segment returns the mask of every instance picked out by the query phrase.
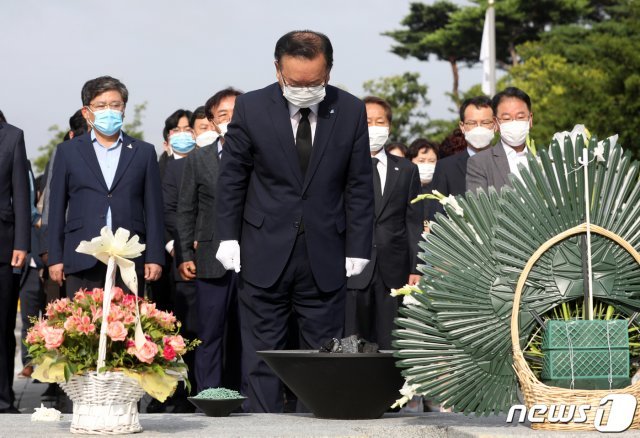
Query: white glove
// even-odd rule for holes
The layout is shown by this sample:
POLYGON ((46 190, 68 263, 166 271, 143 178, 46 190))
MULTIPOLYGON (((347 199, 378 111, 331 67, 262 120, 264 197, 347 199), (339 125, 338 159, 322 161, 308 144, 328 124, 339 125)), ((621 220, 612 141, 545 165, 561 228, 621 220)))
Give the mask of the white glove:
POLYGON ((369 262, 370 261, 366 259, 354 258, 346 257, 346 261, 345 265, 346 269, 346 277, 349 277, 359 275, 364 269, 369 262))
POLYGON ((221 241, 216 256, 217 260, 221 263, 226 270, 235 270, 236 273, 240 272, 241 267, 240 264, 240 249, 239 244, 237 240, 229 240, 225 241, 221 241))

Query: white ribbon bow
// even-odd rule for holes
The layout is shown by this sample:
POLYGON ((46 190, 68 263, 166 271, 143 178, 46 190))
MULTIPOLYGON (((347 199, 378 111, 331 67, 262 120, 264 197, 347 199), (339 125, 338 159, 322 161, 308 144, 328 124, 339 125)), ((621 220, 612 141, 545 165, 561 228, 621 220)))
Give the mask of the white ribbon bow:
MULTIPOLYGON (((140 257, 146 246, 140 243, 138 235, 133 235, 129 240, 130 232, 122 228, 117 229, 115 234, 106 226, 101 229, 100 236, 93 238, 90 242, 82 241, 76 249, 77 252, 92 255, 107 265, 106 279, 103 297, 103 314, 101 328, 97 368, 99 372, 105 363, 106 351, 106 338, 108 326, 108 319, 112 297, 112 288, 115 282, 116 267, 119 267, 123 281, 130 291, 137 296, 138 286, 137 275, 135 269, 135 263, 130 259, 140 257)), ((141 349, 145 343, 146 339, 141 326, 138 306, 136 301, 136 317, 135 340, 136 348, 141 349)))

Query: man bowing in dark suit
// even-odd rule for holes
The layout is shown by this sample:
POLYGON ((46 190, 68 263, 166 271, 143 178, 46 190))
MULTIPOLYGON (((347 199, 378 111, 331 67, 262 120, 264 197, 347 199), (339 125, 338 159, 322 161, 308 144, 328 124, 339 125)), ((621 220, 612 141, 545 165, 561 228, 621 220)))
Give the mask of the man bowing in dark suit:
POLYGON ((239 299, 244 367, 251 409, 255 412, 283 412, 282 384, 265 363, 256 355, 256 351, 284 349, 286 343, 289 320, 293 315, 298 325, 301 347, 315 349, 332 337, 341 337, 343 332, 346 277, 360 273, 367 264, 371 249, 373 212, 373 185, 367 126, 364 104, 357 98, 328 84, 333 58, 332 44, 325 35, 310 31, 293 31, 280 38, 275 47, 275 65, 278 82, 260 90, 249 92, 237 98, 233 118, 226 135, 217 190, 217 237, 221 242, 216 256, 226 269, 239 271, 239 299))
POLYGON ((18 296, 14 281, 13 268, 23 268, 30 245, 31 212, 30 207, 30 189, 23 131, 4 122, 0 122, 0 319, 0 413, 20 413, 14 406, 14 394, 12 389, 16 341, 14 333, 18 296))
MULTIPOLYGON (((72 296, 80 287, 91 288, 104 286, 106 266, 92 256, 75 252, 80 242, 100 235, 100 230, 107 225, 114 233, 120 226, 139 236, 146 248, 142 256, 135 260, 138 278, 153 282, 159 278, 164 262, 164 228, 161 186, 154 145, 132 138, 121 130, 124 112, 128 97, 128 89, 118 80, 107 75, 86 82, 82 90, 83 114, 92 130, 59 145, 53 169, 50 193, 49 226, 49 273, 52 280, 61 284, 66 275, 67 296, 72 296)), ((139 280, 139 290, 133 293, 143 292, 144 282, 139 280)), ((124 284, 117 278, 118 285, 124 288, 124 284)))
MULTIPOLYGON (((438 161, 432 181, 432 190, 436 190, 444 196, 465 194, 466 188, 467 161, 478 152, 487 148, 494 138, 496 127, 490 98, 486 96, 479 96, 465 99, 459 109, 460 121, 460 128, 464 134, 468 146, 466 150, 438 161)), ((430 205, 428 220, 434 220, 436 213, 446 214, 442 204, 436 200, 429 200, 430 205)))
POLYGON ((373 168, 373 182, 375 202, 373 246, 369 263, 361 274, 352 276, 347 283, 348 291, 346 304, 345 335, 357 334, 370 341, 378 343, 380 349, 390 349, 398 303, 398 298, 390 296, 390 288, 402 288, 407 283, 414 285, 419 281, 420 275, 417 269, 418 259, 418 242, 422 231, 423 215, 423 205, 410 203, 419 194, 420 188, 419 172, 417 166, 409 161, 386 153, 383 147, 389 136, 392 113, 390 105, 381 98, 371 96, 364 99, 369 133, 371 157, 373 168))

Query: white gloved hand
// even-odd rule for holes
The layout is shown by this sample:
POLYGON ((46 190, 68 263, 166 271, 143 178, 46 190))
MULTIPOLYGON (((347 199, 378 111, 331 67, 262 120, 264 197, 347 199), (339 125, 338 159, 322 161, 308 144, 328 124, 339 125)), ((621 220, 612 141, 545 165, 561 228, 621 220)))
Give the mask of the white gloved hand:
POLYGON ((355 258, 346 257, 346 261, 345 265, 346 269, 346 277, 349 277, 359 275, 364 269, 369 262, 367 259, 355 258))
POLYGON ((240 264, 240 249, 239 244, 237 240, 229 240, 225 241, 221 241, 216 256, 217 260, 221 263, 226 270, 233 270, 237 273, 240 272, 241 267, 240 264))

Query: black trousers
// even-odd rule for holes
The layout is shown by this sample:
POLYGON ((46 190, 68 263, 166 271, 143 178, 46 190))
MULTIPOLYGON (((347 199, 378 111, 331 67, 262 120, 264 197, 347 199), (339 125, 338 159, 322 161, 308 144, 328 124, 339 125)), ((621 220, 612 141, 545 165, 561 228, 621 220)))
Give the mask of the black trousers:
POLYGON ((319 349, 321 345, 329 339, 342 337, 344 318, 345 286, 329 293, 320 291, 315 283, 309 262, 304 233, 298 236, 289 260, 281 276, 274 285, 266 289, 257 287, 243 280, 241 271, 238 290, 241 330, 243 349, 243 377, 247 385, 247 394, 251 411, 258 412, 279 413, 283 412, 283 384, 260 357, 255 352, 263 350, 281 350, 286 348, 291 315, 296 320, 299 332, 300 349, 319 349))
POLYGON ((13 405, 15 397, 12 387, 15 361, 16 343, 14 332, 17 313, 18 291, 17 283, 19 282, 19 275, 13 275, 13 269, 9 263, 0 263, 0 371, 0 409, 6 409, 13 405))
POLYGON ((347 291, 345 319, 345 336, 356 334, 370 342, 376 342, 380 349, 391 350, 392 332, 396 327, 394 322, 399 304, 399 298, 390 296, 390 290, 384 283, 377 266, 376 266, 369 286, 365 289, 351 289, 347 291))
MULTIPOLYGON (((66 275, 66 282, 65 282, 67 297, 72 299, 77 291, 82 288, 88 289, 99 288, 104 288, 107 270, 107 265, 98 260, 95 266, 89 269, 75 273, 66 275)), ((145 284, 143 267, 136 270, 138 281, 138 296, 143 297, 145 284)), ((116 285, 128 293, 134 293, 124 284, 118 268, 116 278, 116 285)))

